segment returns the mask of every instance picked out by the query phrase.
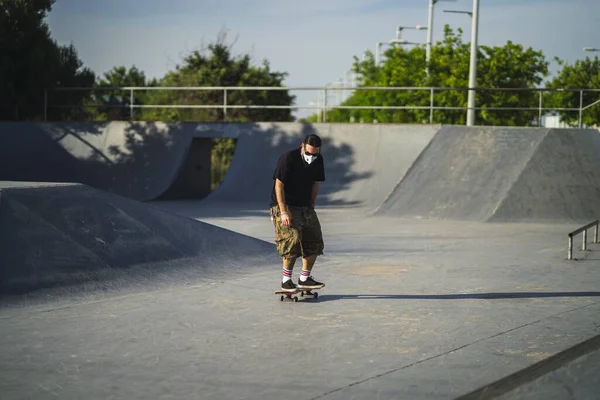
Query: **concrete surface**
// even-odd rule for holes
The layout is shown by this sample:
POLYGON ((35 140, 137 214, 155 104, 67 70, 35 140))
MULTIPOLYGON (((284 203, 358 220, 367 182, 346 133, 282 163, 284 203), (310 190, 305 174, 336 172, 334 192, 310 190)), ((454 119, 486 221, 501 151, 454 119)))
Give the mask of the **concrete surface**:
MULTIPOLYGON (((281 263, 274 253, 272 224, 267 211, 272 164, 264 160, 299 141, 311 126, 274 127, 264 124, 242 132, 236 124, 199 125, 192 137, 234 137, 243 144, 245 135, 257 137, 238 149, 231 174, 215 194, 204 201, 158 201, 146 204, 79 185, 7 182, 0 190, 0 281, 5 289, 16 283, 54 282, 35 291, 35 285, 0 297, 0 391, 2 399, 95 398, 141 399, 194 398, 279 399, 286 396, 305 399, 463 399, 483 388, 494 387, 502 398, 598 398, 597 348, 589 346, 575 357, 563 357, 600 332, 600 244, 589 244, 589 251, 574 250, 579 261, 566 262, 567 233, 579 226, 570 210, 552 224, 527 222, 484 223, 474 220, 421 219, 371 213, 401 180, 408 183, 417 167, 427 174, 423 159, 442 137, 436 128, 407 134, 408 146, 376 127, 370 128, 374 140, 344 127, 325 129, 333 177, 317 208, 324 231, 325 253, 318 261, 313 275, 327 284, 317 300, 281 301, 273 293, 281 281, 281 263), (532 373, 544 361, 550 362, 540 377, 532 373), (518 386, 509 378, 520 376, 518 386)), ((510 160, 525 169, 494 173, 484 169, 499 145, 471 147, 467 153, 472 163, 454 183, 466 193, 446 205, 480 214, 469 194, 481 189, 515 188, 521 178, 530 191, 544 190, 548 199, 556 208, 539 207, 542 214, 567 209, 556 196, 569 178, 580 207, 593 211, 591 192, 577 192, 584 184, 595 185, 595 138, 559 130, 554 138, 548 131, 524 141, 519 138, 510 141, 530 145, 533 153, 514 154, 515 146, 506 146, 495 162, 510 160), (536 187, 526 176, 533 176, 539 164, 549 173, 536 187), (566 165, 542 164, 543 155, 560 154, 566 165), (492 186, 479 172, 498 183, 492 186)), ((444 182, 430 177, 412 191, 436 194, 444 182)), ((430 169, 452 176, 434 163, 457 165, 455 159, 431 156, 430 169)), ((503 212, 529 217, 507 203, 503 212)), ((423 202, 435 205, 435 199, 423 198, 423 202)), ((481 138, 498 139, 480 131, 481 138)))
POLYGON ((0 122, 0 181, 68 182, 84 184, 142 201, 156 199, 166 191, 177 176, 191 142, 195 125, 134 122, 115 121, 104 123, 16 123, 0 122))
MULTIPOLYGON (((177 123, 112 121, 105 123, 0 123, 0 181, 76 182, 141 201, 149 201, 173 195, 185 197, 184 191, 194 180, 205 179, 210 183, 210 174, 201 173, 210 170, 210 156, 201 151, 191 155, 196 156, 194 160, 187 160, 194 139, 232 138, 238 141, 234 160, 226 179, 207 201, 268 204, 272 171, 281 152, 298 146, 305 136, 313 132, 323 137, 324 146, 323 153, 327 158, 327 180, 322 189, 321 204, 377 207, 389 193, 439 128, 439 126, 418 125, 329 124, 267 123, 177 123)), ((206 195, 194 190, 188 195, 201 199, 206 195)))
POLYGON ((583 222, 597 219, 600 214, 600 156, 600 135, 596 129, 552 129, 547 133, 529 162, 490 220, 495 221, 515 220, 524 221, 553 222, 557 220, 583 222))
POLYGON ((332 207, 375 208, 386 198, 438 130, 440 126, 418 125, 331 124, 271 124, 264 123, 252 125, 199 125, 197 135, 212 137, 234 137, 238 140, 232 164, 223 182, 205 201, 216 206, 226 203, 238 203, 231 207, 254 205, 257 209, 269 206, 273 171, 280 155, 284 152, 298 147, 306 135, 314 133, 323 138, 322 152, 326 165, 326 181, 320 185, 319 205, 332 207))
POLYGON ((600 137, 597 130, 559 129, 534 128, 530 129, 498 127, 472 127, 445 126, 436 135, 392 193, 377 210, 377 215, 441 219, 476 220, 480 221, 565 222, 585 223, 600 216, 600 155, 600 137))
MULTIPOLYGON (((400 220, 362 216, 349 210, 319 210, 325 231, 326 252, 315 268, 315 276, 327 284, 316 301, 282 302, 273 293, 281 277, 280 263, 272 263, 231 278, 175 285, 165 282, 166 287, 130 293, 81 293, 79 298, 51 298, 7 303, 0 314, 0 390, 5 398, 204 398, 274 399, 289 396, 306 399, 338 399, 455 398, 527 367, 598 334, 600 324, 598 245, 591 245, 591 251, 576 253, 585 261, 565 262, 567 225, 491 224, 468 222, 400 220)), ((270 221, 264 216, 241 217, 233 212, 232 217, 206 218, 206 222, 266 240, 273 236, 270 221)), ((599 381, 586 381, 579 398, 594 398, 600 387, 599 381)), ((174 202, 163 205, 176 208, 174 202)))
POLYGON ((560 399, 580 399, 597 397, 598 389, 598 377, 600 374, 600 351, 596 350, 573 361, 535 380, 517 388, 497 398, 505 400, 514 399, 532 400, 537 399, 541 400, 560 399))
POLYGON ((78 184, 49 185, 45 183, 0 183, 0 296, 28 293, 40 293, 41 289, 57 288, 65 292, 75 292, 80 285, 88 292, 93 288, 119 292, 121 286, 142 285, 163 279, 176 283, 184 283, 189 280, 214 279, 221 275, 231 277, 241 270, 259 267, 276 259, 272 252, 273 244, 180 216, 156 207, 78 184))

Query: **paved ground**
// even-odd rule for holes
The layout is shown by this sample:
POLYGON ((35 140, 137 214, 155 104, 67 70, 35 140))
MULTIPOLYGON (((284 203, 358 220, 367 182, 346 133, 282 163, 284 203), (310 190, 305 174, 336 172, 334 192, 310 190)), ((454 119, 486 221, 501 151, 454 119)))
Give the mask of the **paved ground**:
MULTIPOLYGON (((573 225, 491 224, 367 218, 358 212, 320 209, 327 243, 326 254, 315 269, 315 276, 327 283, 317 301, 282 302, 272 293, 280 279, 280 265, 267 265, 240 278, 220 280, 186 287, 172 286, 158 290, 116 294, 59 303, 51 302, 4 308, 0 314, 0 390, 3 398, 128 398, 278 399, 286 395, 304 399, 392 399, 405 398, 452 399, 465 395, 597 336, 600 330, 600 259, 597 244, 577 262, 566 262, 566 234, 573 225)), ((590 346, 582 357, 558 359, 549 368, 552 372, 539 377, 524 371, 518 387, 502 382, 493 392, 511 399, 552 398, 598 398, 597 349, 590 346)), ((175 203, 156 203, 166 209, 201 215, 203 221, 272 242, 272 230, 268 216, 258 211, 244 216, 242 210, 211 210, 175 203)))
MULTIPOLYGON (((514 134, 471 131, 479 140, 467 140, 462 147, 448 136, 452 128, 355 125, 258 124, 248 127, 229 124, 198 125, 178 133, 180 144, 163 151, 171 132, 138 126, 128 128, 131 134, 111 136, 103 129, 81 136, 77 127, 31 133, 44 139, 44 146, 21 141, 19 149, 29 156, 54 145, 56 158, 46 155, 65 168, 80 151, 111 185, 124 177, 124 193, 141 190, 150 198, 164 190, 174 176, 172 167, 154 175, 154 168, 180 159, 192 138, 231 137, 239 140, 235 159, 224 182, 205 202, 155 202, 152 207, 85 188, 58 187, 28 191, 17 183, 0 190, 0 291, 19 280, 34 287, 51 281, 63 286, 30 296, 0 297, 0 391, 2 399, 94 398, 137 399, 279 399, 285 396, 304 399, 564 399, 598 399, 600 336, 600 243, 574 255, 581 261, 567 263, 567 234, 598 211, 597 134, 563 130, 544 134, 531 144, 537 151, 509 161, 501 150, 512 154, 514 134), (315 269, 315 277, 327 283, 317 300, 281 301, 273 293, 281 280, 281 266, 274 254, 273 229, 266 210, 275 154, 299 144, 299 139, 314 131, 323 134, 330 173, 318 207, 327 246, 315 269), (404 216, 470 217, 484 219, 500 209, 523 220, 557 218, 568 223, 557 224, 456 222, 398 218, 404 216), (111 163, 98 162, 98 150, 129 149, 111 163), (387 197, 403 207, 380 208, 377 217, 372 214, 387 197), (259 153, 271 160, 250 171, 259 153), (485 193, 504 187, 506 196, 481 197, 485 193), (462 150, 438 157, 452 143, 462 150), (491 178, 500 179, 499 185, 485 186, 491 178), (142 143, 122 140, 142 136, 142 143), (519 166, 508 175, 501 169, 519 166), (172 213, 206 222, 200 224, 172 213)), ((21 179, 55 179, 51 171, 16 168, 24 159, 10 149, 5 170, 37 172, 21 179)), ((64 172, 85 174, 83 169, 67 168, 64 172)), ((7 133, 0 138, 13 143, 7 133)))

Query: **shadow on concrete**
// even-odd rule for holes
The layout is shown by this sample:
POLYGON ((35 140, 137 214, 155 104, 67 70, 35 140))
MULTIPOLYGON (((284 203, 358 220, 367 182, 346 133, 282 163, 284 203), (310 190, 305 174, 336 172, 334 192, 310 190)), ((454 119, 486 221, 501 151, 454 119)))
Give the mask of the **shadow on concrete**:
POLYGON ((177 285, 203 280, 248 273, 279 261, 271 244, 248 236, 172 214, 164 210, 82 185, 41 185, 24 188, 0 187, 0 295, 30 293, 37 290, 70 287, 81 284, 83 291, 98 290, 117 290, 132 285, 141 286, 164 282, 177 285))
POLYGON ((496 293, 451 294, 431 295, 401 295, 379 294, 336 295, 323 294, 318 296, 318 301, 353 300, 387 299, 410 300, 457 300, 474 299, 487 300, 510 299, 547 298, 564 298, 587 297, 600 297, 600 292, 509 292, 505 293, 499 292, 496 293))
POLYGON ((190 143, 190 138, 184 136, 182 124, 163 125, 140 123, 50 123, 46 124, 24 123, 1 123, 0 128, 0 180, 36 182, 56 182, 79 183, 141 201, 158 197, 167 190, 176 177, 190 143))
MULTIPOLYGON (((45 129, 40 125, 31 123, 5 123, 0 123, 0 180, 10 181, 69 182, 79 182, 90 181, 95 174, 90 170, 90 166, 83 163, 76 156, 65 149, 59 142, 72 135, 72 130, 67 127, 55 130, 45 129)), ((99 135, 103 129, 104 124, 86 124, 86 129, 90 135, 99 135)), ((100 152, 92 143, 79 137, 75 138, 81 141, 81 146, 86 146, 93 152, 100 152)))
MULTIPOLYGON (((287 151, 298 148, 305 137, 310 134, 318 134, 322 139, 322 152, 325 162, 326 181, 321 184, 317 201, 317 207, 356 207, 361 205, 360 201, 350 198, 344 198, 340 193, 348 190, 358 181, 368 179, 373 175, 372 171, 358 173, 353 170, 357 160, 354 147, 349 143, 335 142, 316 127, 310 124, 283 125, 279 124, 240 124, 234 125, 240 134, 230 168, 219 186, 203 201, 155 201, 156 205, 192 218, 230 218, 254 216, 264 216, 268 211, 271 200, 271 194, 274 182, 272 176, 279 157, 287 151)), ((224 135, 225 124, 203 124, 205 128, 201 137, 219 137, 224 135)))
MULTIPOLYGON (((38 182, 59 182, 80 183, 139 201, 150 201, 161 198, 190 164, 192 169, 202 164, 210 170, 210 160, 185 163, 193 137, 208 138, 227 137, 227 131, 234 131, 238 139, 232 164, 223 181, 213 193, 208 194, 206 205, 213 209, 223 209, 234 213, 244 204, 244 216, 255 210, 268 210, 273 182, 272 174, 278 159, 284 152, 298 147, 305 136, 315 133, 322 137, 327 181, 321 186, 318 202, 320 206, 350 207, 358 206, 360 202, 336 194, 348 189, 357 181, 371 178, 372 172, 354 173, 355 151, 350 143, 335 143, 312 124, 261 124, 185 123, 169 124, 142 122, 111 122, 107 123, 0 123, 0 180, 38 182)), ((198 202, 203 209, 205 202, 198 202)), ((192 210, 188 216, 195 217, 192 210)), ((205 195, 195 200, 205 199, 205 195)))

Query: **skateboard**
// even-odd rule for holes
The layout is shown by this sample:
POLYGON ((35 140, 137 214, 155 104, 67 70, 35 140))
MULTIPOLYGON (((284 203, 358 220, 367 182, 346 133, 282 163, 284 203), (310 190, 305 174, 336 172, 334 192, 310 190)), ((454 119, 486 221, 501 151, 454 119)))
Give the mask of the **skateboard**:
POLYGON ((296 302, 298 301, 298 296, 294 296, 295 294, 300 293, 301 297, 308 296, 312 295, 314 299, 318 299, 318 293, 314 290, 318 290, 324 287, 324 285, 318 288, 303 289, 299 288, 293 291, 276 290, 274 294, 280 294, 280 300, 282 301, 287 298, 296 302))

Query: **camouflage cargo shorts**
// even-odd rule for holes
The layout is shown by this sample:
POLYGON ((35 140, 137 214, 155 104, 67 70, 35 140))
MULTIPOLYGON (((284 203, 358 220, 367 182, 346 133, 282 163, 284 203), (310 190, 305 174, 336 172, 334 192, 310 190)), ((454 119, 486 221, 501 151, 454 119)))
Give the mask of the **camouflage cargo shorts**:
POLYGON ((277 250, 280 257, 285 258, 291 258, 306 257, 323 254, 324 246, 320 222, 315 211, 312 207, 302 207, 288 206, 288 212, 291 218, 291 223, 289 227, 281 224, 281 213, 278 205, 270 208, 270 214, 275 230, 275 241, 277 250))

